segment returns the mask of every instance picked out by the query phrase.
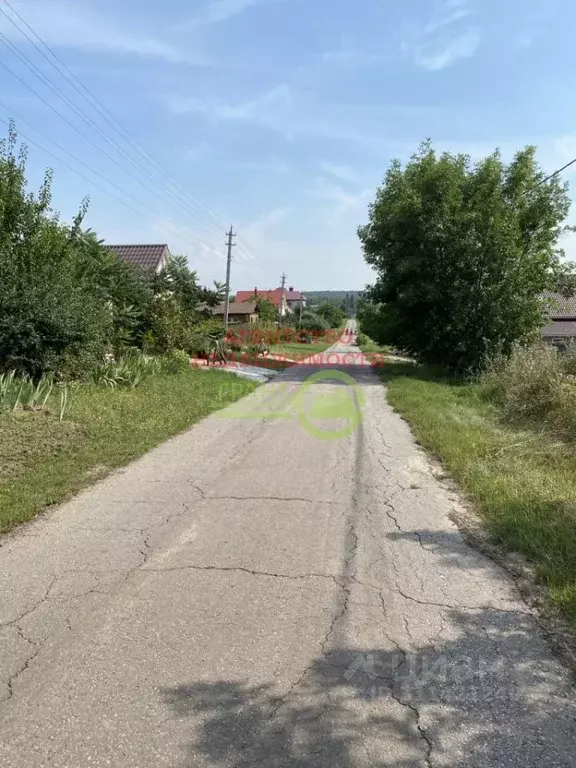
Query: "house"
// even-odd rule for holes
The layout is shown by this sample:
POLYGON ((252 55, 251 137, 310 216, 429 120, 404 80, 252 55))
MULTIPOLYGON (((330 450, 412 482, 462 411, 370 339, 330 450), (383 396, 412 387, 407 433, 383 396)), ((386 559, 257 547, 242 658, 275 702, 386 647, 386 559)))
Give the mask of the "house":
MULTIPOLYGON (((228 312, 228 320, 229 324, 246 323, 254 323, 258 320, 259 312, 256 302, 230 302, 228 312)), ((224 320, 225 310, 225 302, 212 309, 212 315, 216 318, 224 320)))
POLYGON ((280 317, 284 317, 292 311, 289 306, 287 299, 287 290, 280 288, 272 290, 261 290, 256 287, 251 291, 237 291, 235 299, 237 303, 242 303, 246 301, 258 301, 258 299, 265 299, 271 301, 276 308, 280 317))
POLYGON ((545 292, 542 297, 548 301, 549 305, 547 312, 547 317, 546 324, 541 331, 541 337, 545 342, 558 347, 565 347, 571 343, 576 343, 576 296, 572 296, 566 297, 559 293, 545 292))
POLYGON ((147 270, 151 270, 157 273, 161 272, 166 266, 171 257, 171 255, 167 244, 145 244, 135 245, 128 244, 124 245, 105 245, 108 250, 113 252, 124 262, 147 270))
POLYGON ((288 306, 290 310, 295 311, 306 308, 307 302, 305 296, 299 291, 295 291, 291 285, 288 289, 286 295, 286 299, 288 306))

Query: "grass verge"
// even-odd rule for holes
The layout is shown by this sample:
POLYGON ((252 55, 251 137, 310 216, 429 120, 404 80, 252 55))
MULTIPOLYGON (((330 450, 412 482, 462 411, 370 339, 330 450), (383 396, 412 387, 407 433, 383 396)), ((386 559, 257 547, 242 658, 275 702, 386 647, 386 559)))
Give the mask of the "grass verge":
POLYGON ((52 413, 20 411, 0 414, 0 531, 5 531, 15 524, 28 520, 49 505, 61 502, 115 468, 121 466, 208 415, 254 390, 257 384, 224 372, 191 370, 175 375, 159 375, 148 378, 139 387, 114 389, 92 386, 80 386, 71 392, 69 409, 63 421, 52 413))
POLYGON ((380 373, 387 386, 388 401, 411 425, 421 444, 436 456, 468 495, 485 522, 492 537, 508 549, 522 553, 534 566, 538 577, 546 587, 551 603, 562 611, 576 628, 576 456, 573 447, 535 430, 515 428, 503 423, 498 408, 483 399, 478 385, 458 383, 439 379, 431 372, 412 365, 389 363, 380 373))

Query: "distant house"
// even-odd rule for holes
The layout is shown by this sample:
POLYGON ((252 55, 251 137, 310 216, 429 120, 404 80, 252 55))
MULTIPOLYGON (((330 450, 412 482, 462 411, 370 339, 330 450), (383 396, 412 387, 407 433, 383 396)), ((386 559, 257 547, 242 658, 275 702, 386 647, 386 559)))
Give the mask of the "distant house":
MULTIPOLYGON (((228 320, 229 324, 246 323, 254 323, 258 320, 259 314, 258 307, 256 302, 245 302, 241 303, 235 302, 229 303, 228 320)), ((217 318, 224 320, 225 310, 225 302, 212 309, 212 315, 217 318)))
POLYGON ((166 266, 171 257, 171 255, 167 244, 143 244, 135 245, 128 244, 124 245, 105 245, 108 250, 113 252, 124 262, 130 264, 158 273, 162 271, 166 266))
POLYGON ((238 291, 236 294, 236 303, 242 303, 246 301, 258 301, 258 299, 265 299, 271 301, 276 308, 280 316, 283 317, 291 312, 287 299, 287 290, 280 288, 272 290, 261 290, 256 287, 251 291, 238 291))
POLYGON ((293 311, 298 310, 302 307, 303 309, 306 308, 307 303, 306 298, 300 291, 296 291, 293 287, 289 287, 289 288, 286 294, 286 300, 289 308, 293 311))
POLYGON ((557 347, 566 347, 568 344, 576 342, 576 296, 567 297, 558 293, 546 292, 543 296, 549 303, 546 324, 541 331, 542 340, 557 347))

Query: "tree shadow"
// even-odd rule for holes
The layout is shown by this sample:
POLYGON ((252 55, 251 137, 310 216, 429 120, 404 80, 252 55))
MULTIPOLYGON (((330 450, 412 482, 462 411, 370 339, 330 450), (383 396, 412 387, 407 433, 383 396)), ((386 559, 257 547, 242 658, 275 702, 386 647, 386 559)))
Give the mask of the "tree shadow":
POLYGON ((183 765, 283 768, 357 768, 361 766, 406 768, 437 765, 467 768, 576 766, 576 709, 570 685, 550 653, 532 618, 523 614, 485 609, 477 611, 453 609, 444 616, 440 640, 418 647, 409 642, 404 649, 398 646, 334 648, 316 658, 289 691, 279 694, 273 683, 255 684, 231 680, 202 681, 162 691, 175 717, 190 721, 191 735, 183 765))

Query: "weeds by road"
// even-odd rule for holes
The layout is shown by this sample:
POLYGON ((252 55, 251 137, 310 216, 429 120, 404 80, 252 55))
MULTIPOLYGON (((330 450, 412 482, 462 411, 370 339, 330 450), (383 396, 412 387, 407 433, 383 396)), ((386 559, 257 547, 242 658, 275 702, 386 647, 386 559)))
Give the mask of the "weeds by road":
POLYGON ((71 390, 69 408, 63 421, 59 421, 57 403, 51 412, 17 411, 0 414, 0 532, 31 518, 47 506, 64 500, 117 467, 122 466, 168 438, 184 430, 210 413, 223 407, 254 390, 258 385, 225 372, 190 370, 176 375, 161 375, 148 378, 137 388, 111 388, 81 385, 71 390))
POLYGON ((494 538, 508 549, 520 552, 532 562, 539 577, 546 586, 552 604, 564 611, 576 627, 576 459, 573 448, 536 428, 519 428, 505 423, 499 407, 486 401, 478 384, 468 384, 439 378, 431 371, 416 366, 390 363, 380 374, 386 383, 388 400, 410 423, 422 445, 438 457, 474 503, 494 538))

